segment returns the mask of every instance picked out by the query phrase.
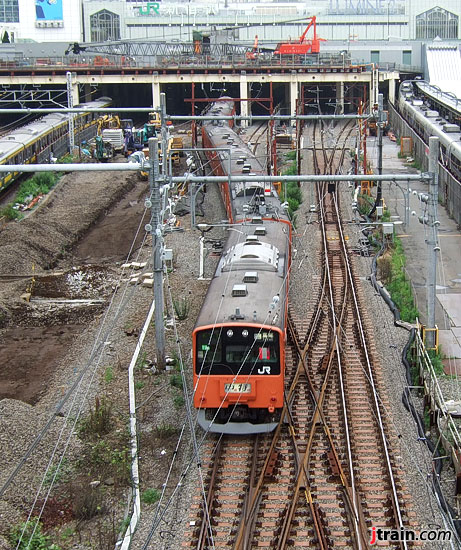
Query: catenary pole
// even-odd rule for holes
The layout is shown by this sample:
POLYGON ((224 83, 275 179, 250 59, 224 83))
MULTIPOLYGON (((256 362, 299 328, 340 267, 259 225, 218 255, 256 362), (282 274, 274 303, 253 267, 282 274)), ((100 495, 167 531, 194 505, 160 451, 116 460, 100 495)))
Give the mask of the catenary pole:
POLYGON ((160 188, 158 142, 158 138, 150 138, 148 143, 150 164, 149 175, 149 184, 151 195, 151 212, 152 218, 150 226, 152 236, 153 256, 154 287, 155 313, 155 326, 157 357, 157 367, 162 370, 165 366, 165 337, 164 314, 163 273, 163 249, 162 226, 162 216, 160 188))
POLYGON ((438 191, 438 166, 439 144, 439 138, 432 135, 429 139, 429 172, 431 177, 429 185, 428 210, 428 228, 427 247, 428 251, 427 272, 427 328, 433 330, 429 330, 426 335, 426 347, 431 348, 435 347, 435 312, 436 290, 437 262, 437 253, 440 249, 438 245, 438 233, 437 229, 439 224, 437 217, 438 191))
MULTIPOLYGON (((74 136, 74 119, 73 115, 69 112, 68 119, 69 143, 69 150, 71 155, 73 154, 75 145, 74 136)), ((72 73, 70 72, 66 72, 67 82, 67 95, 68 109, 73 109, 74 105, 73 106, 72 73)))

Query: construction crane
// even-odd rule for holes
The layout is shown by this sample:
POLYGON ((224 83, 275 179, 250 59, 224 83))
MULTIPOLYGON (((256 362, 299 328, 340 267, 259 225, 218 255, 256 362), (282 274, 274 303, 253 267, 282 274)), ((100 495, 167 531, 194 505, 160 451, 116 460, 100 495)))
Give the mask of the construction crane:
POLYGON ((278 44, 273 54, 288 55, 296 55, 312 53, 313 54, 320 52, 320 42, 325 40, 317 36, 316 25, 316 15, 307 19, 311 21, 310 22, 301 36, 298 41, 291 41, 278 44), (311 27, 313 28, 313 38, 310 40, 306 40, 306 36, 311 27))

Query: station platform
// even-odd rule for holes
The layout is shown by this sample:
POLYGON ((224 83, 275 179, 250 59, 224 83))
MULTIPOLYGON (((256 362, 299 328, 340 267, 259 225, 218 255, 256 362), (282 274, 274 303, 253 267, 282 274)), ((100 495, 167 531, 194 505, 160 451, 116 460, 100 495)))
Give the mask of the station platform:
MULTIPOLYGON (((446 374, 461 375, 461 233, 455 221, 450 218, 443 206, 439 202, 437 214, 440 224, 438 234, 440 252, 438 256, 436 296, 436 323, 439 329, 439 344, 444 358, 443 362, 446 374)), ((403 223, 405 219, 404 191, 410 186, 410 213, 408 225, 402 224, 396 226, 396 234, 401 240, 406 256, 406 271, 412 283, 416 304, 421 316, 421 323, 426 324, 427 312, 426 283, 427 279, 427 248, 425 227, 419 221, 419 216, 423 214, 425 204, 419 200, 418 192, 428 193, 428 185, 421 181, 412 183, 408 186, 402 183, 399 188, 394 184, 386 182, 383 186, 383 198, 392 216, 398 216, 403 223)), ((385 135, 383 141, 383 174, 405 173, 416 174, 420 172, 404 159, 399 158, 400 146, 385 135)), ((368 155, 372 166, 377 167, 377 138, 370 136, 367 140, 368 155)))

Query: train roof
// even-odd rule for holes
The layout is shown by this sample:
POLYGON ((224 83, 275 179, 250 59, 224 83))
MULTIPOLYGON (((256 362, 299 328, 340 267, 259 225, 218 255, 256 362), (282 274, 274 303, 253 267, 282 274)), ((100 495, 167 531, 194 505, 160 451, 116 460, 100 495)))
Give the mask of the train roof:
POLYGON ((439 86, 432 85, 425 81, 415 81, 415 84, 419 90, 419 91, 428 96, 432 99, 438 103, 442 104, 449 109, 454 113, 461 116, 461 98, 457 98, 456 95, 450 92, 445 92, 438 87, 439 86))
MULTIPOLYGON (((267 175, 267 170, 240 135, 230 128, 227 121, 215 120, 207 123, 204 127, 212 146, 222 150, 218 152, 222 164, 223 170, 226 174, 230 171, 234 177, 240 174, 244 176, 248 175, 263 176, 267 175)), ((264 209, 268 215, 281 219, 288 220, 286 213, 281 207, 280 199, 273 183, 264 182, 261 177, 261 182, 244 182, 236 180, 231 183, 230 190, 234 220, 245 218, 248 213, 261 212, 261 203, 264 202, 264 209)), ((209 112, 218 115, 230 115, 233 110, 233 102, 230 98, 228 101, 219 102, 209 112)))
POLYGON ((430 109, 421 100, 410 94, 401 93, 400 97, 400 101, 404 102, 406 108, 414 117, 417 122, 426 129, 429 134, 438 137, 441 144, 452 152, 456 152, 457 157, 461 159, 461 127, 450 123, 440 116, 438 112, 430 109))
POLYGON ((233 324, 238 323, 264 325, 271 325, 284 330, 284 318, 287 277, 290 231, 290 225, 280 222, 255 218, 253 221, 231 228, 225 248, 214 277, 210 284, 205 300, 197 321, 196 327, 213 325, 217 323, 233 324))

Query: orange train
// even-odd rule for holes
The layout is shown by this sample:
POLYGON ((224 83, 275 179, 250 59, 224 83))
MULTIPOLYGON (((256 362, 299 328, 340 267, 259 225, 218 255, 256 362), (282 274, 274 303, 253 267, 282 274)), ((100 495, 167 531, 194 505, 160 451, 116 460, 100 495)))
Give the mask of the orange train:
MULTIPOLYGON (((273 431, 279 421, 284 399, 284 382, 288 281, 291 257, 291 223, 272 183, 266 183, 262 180, 253 182, 234 181, 221 185, 222 196, 227 210, 230 227, 224 249, 197 320, 193 336, 194 404, 198 411, 198 421, 204 430, 221 433, 241 434, 273 431)), ((265 169, 244 141, 226 121, 213 120, 202 126, 203 146, 209 148, 207 155, 215 175, 266 175, 265 169)), ((230 98, 222 98, 210 110, 216 116, 234 114, 234 101, 230 98)))

